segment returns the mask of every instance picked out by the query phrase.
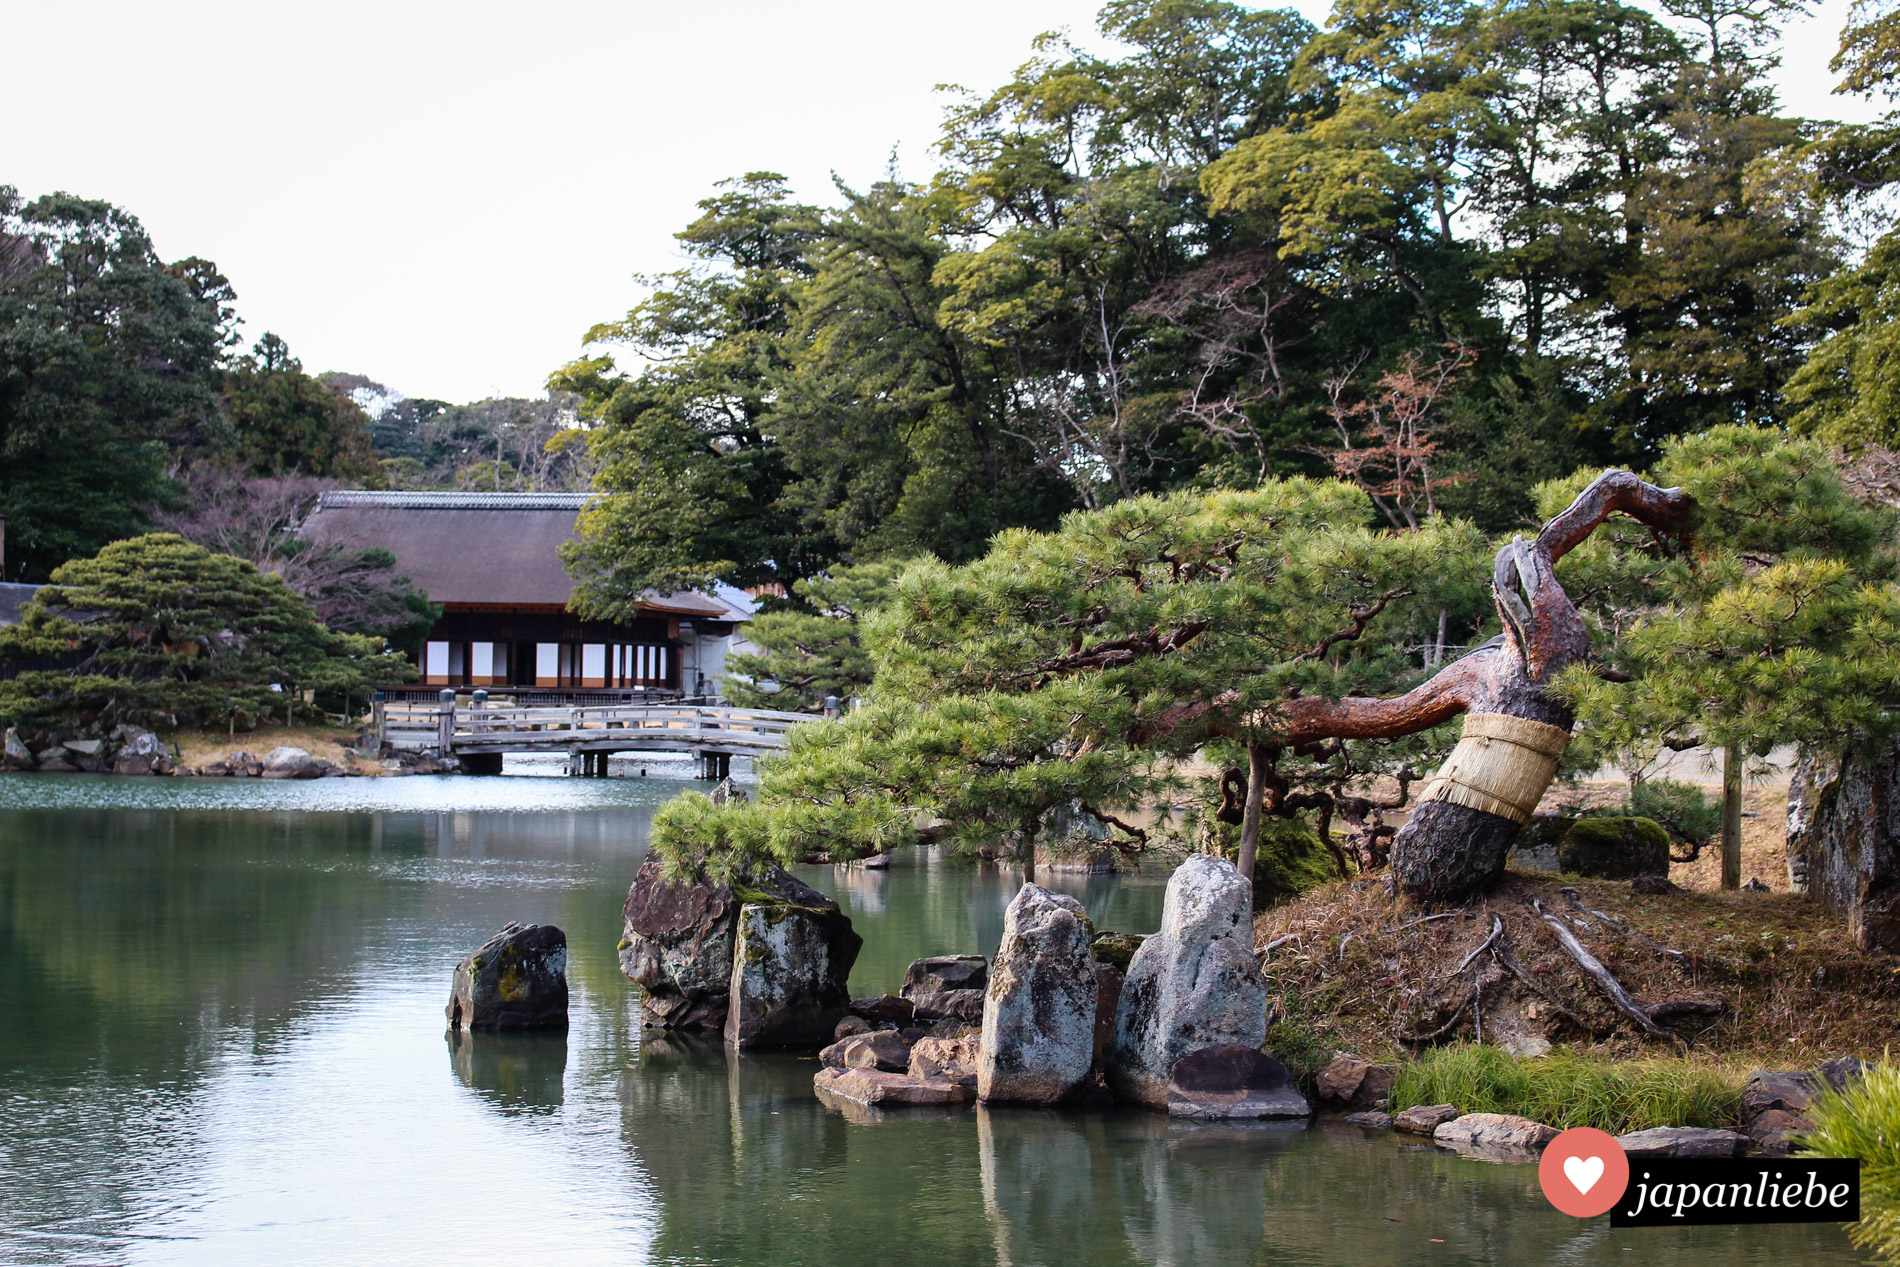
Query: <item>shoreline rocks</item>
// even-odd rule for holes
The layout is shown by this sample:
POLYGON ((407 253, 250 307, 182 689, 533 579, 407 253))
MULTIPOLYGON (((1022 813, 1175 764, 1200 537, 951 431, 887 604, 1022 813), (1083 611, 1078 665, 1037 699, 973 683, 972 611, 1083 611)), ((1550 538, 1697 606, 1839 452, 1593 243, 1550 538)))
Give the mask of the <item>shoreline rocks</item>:
POLYGON ((1097 1012, 1101 993, 1091 953, 1092 925, 1078 900, 1026 882, 1006 909, 1003 936, 990 974, 982 1016, 981 1047, 978 1063, 978 1094, 982 1101, 1054 1105, 1071 1096, 1086 1079, 1094 1063, 1097 1012))
POLYGON ((1433 1136, 1438 1126, 1457 1118, 1461 1115, 1455 1106, 1448 1104, 1411 1107, 1390 1118, 1392 1127, 1401 1132, 1429 1137, 1433 1136))
POLYGON ((1443 1123, 1434 1130, 1432 1137, 1434 1144, 1467 1154, 1514 1159, 1537 1155, 1559 1132, 1550 1126, 1514 1115, 1491 1113, 1470 1113, 1443 1123))
POLYGON ((565 974, 567 943, 564 932, 556 926, 524 925, 511 922, 458 964, 454 970, 451 999, 445 1009, 450 1027, 464 1030, 565 1028, 568 1023, 568 990, 565 974))
POLYGON ((973 1102, 976 1097, 975 1088, 945 1079, 919 1077, 875 1070, 825 1068, 814 1076, 814 1089, 822 1100, 831 1095, 866 1106, 933 1105, 952 1105, 973 1102))
POLYGON ((1741 1155, 1749 1143, 1748 1137, 1737 1132, 1715 1129, 1687 1127, 1657 1127, 1616 1136, 1616 1140, 1631 1160, 1654 1158, 1731 1158, 1741 1155))
POLYGON ((1169 1105, 1168 1084, 1176 1062, 1196 1048, 1227 1042, 1258 1050, 1265 1039, 1267 983, 1252 953, 1251 885, 1229 861, 1205 854, 1191 854, 1168 881, 1161 930, 1145 939, 1130 960, 1118 1004, 1114 1035, 1105 1061, 1108 1085, 1126 1100, 1158 1108, 1169 1105))
POLYGON ((1351 1053, 1340 1052, 1315 1076, 1315 1090, 1324 1107, 1334 1112, 1363 1112, 1383 1109, 1399 1071, 1399 1065, 1388 1063, 1373 1063, 1351 1053))

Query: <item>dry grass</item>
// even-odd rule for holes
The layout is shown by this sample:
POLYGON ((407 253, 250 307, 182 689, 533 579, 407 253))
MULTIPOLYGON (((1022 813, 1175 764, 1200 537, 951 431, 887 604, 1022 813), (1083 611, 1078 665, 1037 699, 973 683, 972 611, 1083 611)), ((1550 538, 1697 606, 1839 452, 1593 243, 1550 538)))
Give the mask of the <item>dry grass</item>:
POLYGON ((278 746, 302 748, 318 758, 348 767, 353 764, 368 773, 380 773, 380 764, 372 759, 353 759, 346 750, 360 732, 359 728, 302 726, 292 727, 264 724, 251 732, 240 732, 233 736, 223 729, 201 730, 179 730, 163 737, 168 744, 177 744, 181 768, 195 768, 224 759, 233 751, 245 751, 261 759, 278 746))
POLYGON ((1627 884, 1511 872, 1497 888, 1436 920, 1387 896, 1378 876, 1332 885, 1256 917, 1256 943, 1291 938, 1267 959, 1278 1028, 1268 1048, 1298 1068, 1343 1047, 1374 1058, 1409 1058, 1432 1045, 1482 1036, 1488 1041, 1545 1041, 1589 1055, 1617 1058, 1677 1054, 1728 1064, 1798 1068, 1847 1053, 1875 1059, 1890 1042, 1900 1005, 1900 958, 1858 949, 1840 920, 1797 895, 1699 891, 1660 896, 1636 895, 1627 884), (1677 1022, 1678 1043, 1646 1038, 1578 968, 1531 906, 1532 898, 1565 915, 1574 933, 1642 1005, 1689 999, 1721 1002, 1725 1012, 1713 1021, 1677 1022), (1454 970, 1492 932, 1495 919, 1503 923, 1502 942, 1550 997, 1538 993, 1488 952, 1461 974, 1454 970), (1609 914, 1624 929, 1684 954, 1680 963, 1572 908, 1560 890, 1573 886, 1586 907, 1609 914), (1454 1021, 1454 1010, 1471 996, 1478 981, 1476 1022, 1468 1003, 1454 1021), (1430 1044, 1405 1041, 1444 1029, 1430 1044))

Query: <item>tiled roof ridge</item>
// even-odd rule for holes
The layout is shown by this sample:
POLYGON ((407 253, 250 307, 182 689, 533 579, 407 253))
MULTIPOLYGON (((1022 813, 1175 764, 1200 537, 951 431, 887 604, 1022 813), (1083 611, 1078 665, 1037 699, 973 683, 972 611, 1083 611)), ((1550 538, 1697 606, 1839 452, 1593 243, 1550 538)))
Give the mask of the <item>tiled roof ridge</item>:
POLYGON ((409 508, 467 509, 581 509, 594 497, 593 493, 427 491, 332 490, 319 495, 320 508, 338 508, 350 506, 379 506, 409 508))

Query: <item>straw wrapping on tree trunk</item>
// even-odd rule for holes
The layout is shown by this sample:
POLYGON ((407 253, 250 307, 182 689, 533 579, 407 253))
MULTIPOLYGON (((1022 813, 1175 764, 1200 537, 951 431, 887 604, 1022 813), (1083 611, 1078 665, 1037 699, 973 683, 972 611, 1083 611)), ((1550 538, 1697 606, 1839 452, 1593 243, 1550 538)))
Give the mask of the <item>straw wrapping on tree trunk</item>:
POLYGON ((1553 779, 1559 761, 1570 740, 1570 732, 1563 727, 1498 713, 1470 713, 1465 716, 1460 741, 1420 796, 1420 804, 1439 799, 1490 813, 1521 825, 1527 822, 1553 779))

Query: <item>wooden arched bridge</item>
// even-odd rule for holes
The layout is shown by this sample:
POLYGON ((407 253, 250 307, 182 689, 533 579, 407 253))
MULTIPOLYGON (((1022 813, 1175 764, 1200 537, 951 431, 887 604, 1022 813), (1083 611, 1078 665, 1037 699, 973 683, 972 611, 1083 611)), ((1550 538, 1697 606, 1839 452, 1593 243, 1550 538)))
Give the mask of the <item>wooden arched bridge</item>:
POLYGON ((375 706, 378 737, 392 749, 455 757, 472 773, 499 773, 504 753, 557 753, 567 755, 575 773, 605 775, 610 755, 631 752, 686 752, 701 760, 701 777, 724 778, 734 755, 753 756, 782 750, 793 727, 822 719, 809 714, 690 703, 605 703, 597 705, 505 707, 460 704, 447 700, 437 703, 380 703, 375 706))

